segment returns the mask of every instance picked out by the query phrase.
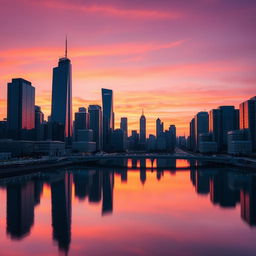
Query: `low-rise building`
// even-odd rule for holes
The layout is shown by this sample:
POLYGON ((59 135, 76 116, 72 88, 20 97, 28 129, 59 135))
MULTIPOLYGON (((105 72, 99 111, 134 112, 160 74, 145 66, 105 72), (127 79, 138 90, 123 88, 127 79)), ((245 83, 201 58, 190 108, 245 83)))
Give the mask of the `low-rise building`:
POLYGON ((252 153, 252 142, 250 138, 250 133, 248 129, 243 129, 241 130, 236 130, 228 132, 228 153, 234 155, 248 155, 252 153))
POLYGON ((86 153, 92 153, 96 151, 96 142, 93 142, 93 130, 89 129, 82 129, 77 131, 77 141, 74 141, 72 144, 72 150, 74 151, 86 153))

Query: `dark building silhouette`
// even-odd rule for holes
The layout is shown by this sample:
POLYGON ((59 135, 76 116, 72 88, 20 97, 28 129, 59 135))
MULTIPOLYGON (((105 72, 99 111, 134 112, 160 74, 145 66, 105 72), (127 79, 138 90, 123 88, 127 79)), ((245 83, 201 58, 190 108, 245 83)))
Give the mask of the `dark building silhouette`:
POLYGON ((146 169, 144 168, 140 168, 140 180, 142 185, 144 185, 146 181, 146 169))
POLYGON ((101 151, 103 146, 103 135, 102 116, 102 111, 100 106, 96 105, 90 105, 88 109, 88 110, 90 117, 90 123, 89 127, 93 130, 93 141, 96 142, 96 149, 97 151, 101 151))
POLYGON ((120 125, 120 129, 123 130, 124 133, 127 138, 128 134, 128 121, 127 117, 121 117, 120 125))
POLYGON ((195 129, 195 118, 193 118, 190 122, 190 149, 194 151, 196 150, 196 144, 195 129))
POLYGON ((161 136, 164 130, 164 126, 163 121, 162 123, 159 117, 156 121, 156 135, 157 139, 161 136))
POLYGON ((34 180, 34 205, 36 206, 40 204, 40 200, 43 190, 43 182, 40 180, 36 180, 38 179, 34 180))
POLYGON ((115 129, 111 134, 111 140, 112 144, 111 146, 111 150, 115 152, 122 152, 126 151, 126 137, 124 131, 121 129, 115 129))
POLYGON ((250 179, 249 186, 245 186, 241 191, 240 193, 241 209, 241 218, 251 226, 256 226, 256 180, 255 176, 251 176, 250 179))
POLYGON ((9 137, 14 139, 18 139, 33 140, 33 134, 35 126, 35 89, 30 82, 21 78, 12 79, 12 82, 8 84, 7 114, 8 126, 9 137))
POLYGON ((44 127, 43 129, 44 115, 42 111, 41 112, 41 107, 39 106, 35 106, 35 140, 39 141, 44 140, 44 127))
MULTIPOLYGON (((53 68, 52 92, 51 120, 52 123, 55 123, 63 127, 64 127, 64 132, 63 136, 58 136, 54 131, 53 134, 53 140, 58 140, 62 137, 69 145, 72 137, 72 81, 72 68, 70 59, 67 58, 67 40, 66 42, 66 50, 64 58, 60 58, 58 63, 58 67, 53 68)), ((62 129, 60 129, 59 133, 62 133, 62 129)))
POLYGON ((207 195, 210 191, 210 176, 206 173, 203 171, 196 170, 195 173, 195 185, 196 191, 198 194, 205 195, 203 194, 207 195))
POLYGON ((78 130, 82 130, 89 129, 90 126, 89 121, 89 113, 87 113, 86 108, 82 107, 80 107, 78 112, 75 113, 74 128, 74 137, 77 142, 78 130))
POLYGON ((174 150, 176 146, 176 126, 174 125, 170 125, 169 130, 165 132, 166 136, 166 147, 167 151, 174 151, 174 150))
POLYGON ((68 253, 71 240, 71 215, 72 209, 71 211, 72 201, 72 175, 68 173, 64 173, 58 180, 51 183, 51 189, 52 211, 52 218, 53 238, 58 244, 59 250, 68 253))
POLYGON ((137 131, 136 130, 132 130, 132 134, 131 135, 128 139, 128 146, 130 150, 137 150, 139 146, 139 135, 137 131))
POLYGON ((217 144, 218 146, 218 150, 222 151, 226 151, 227 149, 227 134, 229 131, 236 130, 239 128, 239 110, 235 109, 234 106, 221 106, 217 109, 214 109, 210 111, 209 116, 209 131, 212 135, 213 139, 217 144))
POLYGON ((203 133, 208 133, 209 131, 209 117, 208 112, 199 112, 195 117, 195 150, 198 151, 199 149, 199 135, 203 133))
MULTIPOLYGON (((128 174, 127 176, 128 171, 123 169, 122 171, 121 169, 121 179, 122 183, 127 183, 128 179, 128 174)), ((125 165, 127 168, 127 159, 125 165)))
POLYGON ((7 120, 2 120, 4 121, 0 121, 0 139, 4 139, 8 137, 8 127, 7 129, 8 125, 7 120))
POLYGON ((103 191, 102 210, 102 215, 108 214, 112 213, 113 209, 113 197, 114 179, 114 174, 113 172, 108 170, 104 170, 103 173, 103 191))
POLYGON ((35 197, 34 184, 31 180, 30 182, 19 184, 21 183, 15 184, 11 184, 7 185, 7 226, 6 230, 8 235, 13 239, 21 239, 25 236, 29 234, 31 228, 34 222, 34 213, 35 197))
POLYGON ((210 195, 211 201, 213 204, 217 204, 221 206, 222 207, 235 207, 240 200, 239 190, 233 190, 229 187, 228 182, 228 172, 220 171, 218 171, 210 180, 210 195))
POLYGON ((83 172, 77 172, 79 173, 75 173, 73 177, 74 183, 75 192, 75 196, 81 200, 81 201, 85 200, 88 195, 89 195, 90 183, 90 179, 88 174, 83 172))
POLYGON ((140 133, 139 137, 140 135, 139 139, 140 147, 141 149, 145 149, 146 147, 146 119, 143 111, 142 110, 142 114, 140 118, 140 133))
POLYGON ((91 185, 89 191, 89 202, 93 202, 96 203, 101 201, 101 196, 102 180, 102 176, 101 172, 97 171, 90 176, 91 180, 91 185))
POLYGON ((252 142, 253 151, 256 151, 256 96, 240 104, 239 109, 240 129, 249 129, 252 142))
POLYGON ((108 89, 102 89, 102 96, 103 116, 103 148, 105 151, 109 151, 111 146, 111 133, 114 129, 114 121, 113 102, 113 91, 108 89))

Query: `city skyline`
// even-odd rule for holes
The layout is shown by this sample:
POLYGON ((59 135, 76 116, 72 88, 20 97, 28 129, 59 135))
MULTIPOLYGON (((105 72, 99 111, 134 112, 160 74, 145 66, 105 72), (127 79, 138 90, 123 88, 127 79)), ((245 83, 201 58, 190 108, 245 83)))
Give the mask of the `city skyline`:
POLYGON ((144 108, 147 121, 147 134, 155 133, 155 119, 160 118, 167 127, 171 124, 177 124, 177 135, 189 134, 188 123, 197 112, 204 110, 208 111, 222 105, 234 105, 237 109, 240 103, 253 96, 255 84, 255 54, 254 47, 256 39, 254 31, 256 19, 254 15, 256 4, 251 1, 228 1, 224 3, 217 1, 174 1, 170 3, 162 1, 156 5, 154 1, 131 3, 124 1, 109 1, 107 5, 99 2, 93 4, 89 3, 59 1, 33 2, 28 0, 23 2, 13 1, 3 1, 0 18, 2 23, 7 19, 6 15, 12 11, 14 18, 7 25, 0 28, 0 33, 3 37, 1 46, 0 75, 0 119, 6 118, 6 84, 14 77, 22 77, 32 82, 36 89, 36 105, 40 105, 46 117, 50 115, 51 101, 51 68, 56 65, 56 61, 63 53, 63 40, 66 33, 69 37, 69 55, 72 61, 73 69, 73 112, 80 107, 92 105, 101 105, 100 88, 109 88, 115 92, 115 124, 117 128, 122 116, 127 116, 129 133, 134 129, 138 130, 141 108, 144 108), (20 23, 21 14, 15 10, 22 10, 22 23, 20 23), (31 13, 36 13, 36 20, 31 13))

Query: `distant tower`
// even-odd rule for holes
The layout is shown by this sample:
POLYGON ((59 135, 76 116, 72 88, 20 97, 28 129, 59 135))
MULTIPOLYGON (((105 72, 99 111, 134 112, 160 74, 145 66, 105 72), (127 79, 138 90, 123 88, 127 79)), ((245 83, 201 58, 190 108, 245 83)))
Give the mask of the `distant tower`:
POLYGON ((120 125, 120 129, 122 129, 125 134, 126 138, 128 134, 128 121, 127 117, 121 117, 120 125))
POLYGON ((256 151, 256 96, 255 96, 250 99, 240 104, 239 109, 240 129, 249 129, 251 139, 253 147, 253 151, 256 151))
MULTIPOLYGON (((65 58, 60 58, 58 63, 58 67, 53 68, 52 92, 51 120, 54 123, 63 126, 64 131, 63 138, 68 144, 71 142, 72 134, 72 68, 70 59, 67 58, 67 39, 66 37, 65 48, 65 58)), ((53 134, 53 141, 55 138, 55 134, 53 134)))
POLYGON ((75 113, 74 130, 74 136, 75 140, 77 140, 78 130, 90 129, 89 128, 89 115, 84 107, 80 107, 78 112, 75 113))
POLYGON ((108 89, 102 89, 102 95, 103 115, 103 149, 105 150, 109 150, 111 145, 111 133, 114 129, 114 121, 113 102, 113 91, 108 89))
POLYGON ((156 137, 159 138, 161 134, 162 134, 164 129, 163 125, 163 121, 162 123, 159 117, 156 121, 156 137))
POLYGON ((7 112, 8 128, 10 137, 14 139, 21 139, 32 140, 33 138, 32 131, 35 127, 35 89, 30 82, 25 80, 21 78, 15 78, 17 79, 12 79, 12 83, 8 83, 8 93, 7 108, 7 112))
POLYGON ((197 152, 199 149, 199 135, 203 133, 208 133, 209 131, 209 116, 208 112, 198 112, 195 117, 195 148, 197 152))
POLYGON ((146 143, 146 120, 143 109, 142 111, 142 114, 140 118, 140 141, 141 147, 143 147, 144 150, 146 143))
POLYGON ((89 124, 89 128, 93 130, 93 141, 96 142, 96 147, 97 151, 103 150, 102 149, 103 138, 102 123, 102 111, 100 106, 98 105, 89 105, 88 111, 89 113, 90 118, 88 119, 90 120, 89 124))

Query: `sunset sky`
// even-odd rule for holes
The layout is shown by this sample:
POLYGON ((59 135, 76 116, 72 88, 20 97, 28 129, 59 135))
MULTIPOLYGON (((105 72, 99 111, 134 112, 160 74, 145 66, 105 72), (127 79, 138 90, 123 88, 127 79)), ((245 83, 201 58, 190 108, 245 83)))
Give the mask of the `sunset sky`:
POLYGON ((65 34, 68 34, 68 56, 71 60, 73 71, 73 112, 77 111, 78 107, 87 106, 91 104, 101 104, 101 87, 114 89, 114 108, 116 120, 116 127, 119 127, 120 116, 128 116, 129 130, 139 128, 139 118, 143 107, 147 121, 148 133, 155 133, 155 121, 158 116, 164 121, 166 130, 170 124, 176 124, 178 135, 188 134, 189 121, 198 111, 207 110, 223 105, 235 105, 256 95, 256 0, 100 0, 0 0, 0 119, 6 118, 6 93, 7 84, 13 77, 21 77, 30 81, 36 88, 36 104, 40 105, 46 117, 50 114, 52 78, 52 68, 57 65, 59 57, 64 55, 65 34))

